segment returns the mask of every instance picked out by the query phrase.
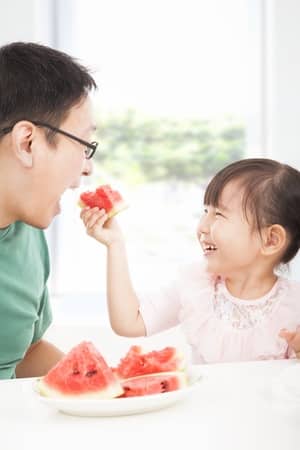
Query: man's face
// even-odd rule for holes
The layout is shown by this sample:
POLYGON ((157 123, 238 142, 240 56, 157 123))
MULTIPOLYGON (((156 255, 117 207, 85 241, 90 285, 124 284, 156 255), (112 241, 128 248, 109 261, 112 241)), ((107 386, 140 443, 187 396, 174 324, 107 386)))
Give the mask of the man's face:
MULTIPOLYGON (((46 228, 60 211, 60 200, 63 193, 70 188, 75 188, 79 186, 81 176, 90 174, 92 170, 92 165, 91 160, 87 160, 85 156, 85 146, 68 137, 58 133, 55 136, 55 143, 50 145, 45 136, 46 128, 37 128, 36 137, 32 143, 34 158, 33 166, 30 170, 29 181, 27 184, 28 194, 28 204, 23 212, 22 217, 23 221, 39 228, 46 228)), ((86 98, 72 108, 67 117, 61 124, 59 128, 72 134, 90 143, 92 134, 95 128, 92 118, 92 112, 90 99, 86 98)))

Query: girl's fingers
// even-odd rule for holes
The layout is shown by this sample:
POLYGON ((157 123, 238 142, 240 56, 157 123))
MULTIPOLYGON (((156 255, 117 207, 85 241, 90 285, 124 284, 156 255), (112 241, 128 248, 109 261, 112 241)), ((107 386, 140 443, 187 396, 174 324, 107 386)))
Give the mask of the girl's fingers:
POLYGON ((103 227, 103 226, 107 219, 107 214, 102 210, 92 215, 86 224, 87 228, 93 228, 95 225, 103 227))
POLYGON ((91 209, 89 207, 85 207, 81 209, 80 214, 80 218, 82 219, 86 216, 87 212, 91 209))
POLYGON ((296 335, 296 332, 292 332, 285 329, 282 329, 279 334, 279 336, 285 339, 288 343, 293 340, 296 335))
POLYGON ((81 212, 80 216, 83 221, 85 225, 85 226, 89 226, 90 221, 94 221, 94 218, 98 219, 98 218, 103 216, 107 214, 106 213, 104 209, 99 210, 99 208, 90 208, 92 209, 85 210, 81 212))
POLYGON ((93 214, 93 210, 89 209, 87 210, 81 211, 81 212, 80 216, 84 223, 86 223, 92 215, 93 214))
POLYGON ((300 359, 300 335, 299 331, 297 332, 292 332, 284 329, 280 331, 279 335, 286 340, 289 346, 293 349, 296 354, 297 358, 300 359))

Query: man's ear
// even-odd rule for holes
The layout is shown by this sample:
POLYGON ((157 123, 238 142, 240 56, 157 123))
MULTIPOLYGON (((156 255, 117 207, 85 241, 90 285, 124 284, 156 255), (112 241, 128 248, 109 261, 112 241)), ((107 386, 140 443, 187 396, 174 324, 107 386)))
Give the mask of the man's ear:
POLYGON ((31 146, 35 131, 35 126, 31 122, 23 120, 16 123, 12 130, 11 135, 13 147, 15 154, 19 161, 24 167, 29 168, 33 166, 33 157, 32 146, 31 146))
POLYGON ((265 256, 272 255, 278 253, 284 249, 287 243, 287 235, 286 231, 283 226, 276 224, 270 226, 265 228, 262 233, 262 238, 263 242, 262 249, 262 254, 267 255, 265 256))

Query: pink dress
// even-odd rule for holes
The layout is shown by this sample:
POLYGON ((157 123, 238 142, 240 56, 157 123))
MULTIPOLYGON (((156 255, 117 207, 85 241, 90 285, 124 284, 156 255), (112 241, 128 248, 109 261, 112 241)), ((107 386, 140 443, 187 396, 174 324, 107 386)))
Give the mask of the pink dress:
POLYGON ((220 277, 212 276, 205 271, 200 263, 191 265, 180 271, 175 281, 169 285, 154 292, 150 292, 140 295, 140 310, 145 323, 147 335, 151 335, 175 326, 180 325, 191 348, 192 363, 210 363, 290 358, 295 356, 292 350, 288 348, 286 341, 278 336, 281 329, 286 328, 293 331, 300 325, 300 283, 280 277, 269 292, 261 298, 253 300, 245 300, 234 297, 229 293, 224 282, 220 277))

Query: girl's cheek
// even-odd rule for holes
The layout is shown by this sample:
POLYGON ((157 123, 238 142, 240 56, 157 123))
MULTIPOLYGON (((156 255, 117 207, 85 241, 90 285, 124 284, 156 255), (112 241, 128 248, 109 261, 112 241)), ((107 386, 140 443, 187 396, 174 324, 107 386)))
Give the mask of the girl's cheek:
POLYGON ((200 237, 203 231, 203 219, 200 219, 196 228, 196 233, 198 237, 200 237))
POLYGON ((210 230, 210 234, 213 241, 214 241, 216 237, 217 239, 218 233, 218 224, 219 223, 215 222, 211 224, 210 230))

